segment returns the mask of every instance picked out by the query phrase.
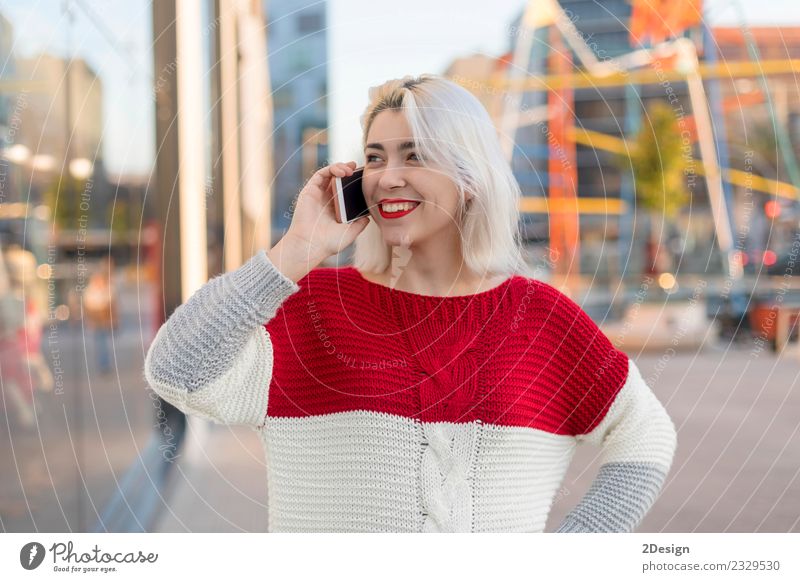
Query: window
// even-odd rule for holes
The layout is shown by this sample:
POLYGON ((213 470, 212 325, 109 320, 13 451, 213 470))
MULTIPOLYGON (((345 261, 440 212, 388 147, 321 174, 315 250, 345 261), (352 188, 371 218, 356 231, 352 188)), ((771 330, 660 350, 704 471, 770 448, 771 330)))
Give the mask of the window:
POLYGON ((322 30, 324 23, 323 13, 307 11, 306 12, 300 13, 297 18, 297 32, 300 34, 310 34, 322 30))

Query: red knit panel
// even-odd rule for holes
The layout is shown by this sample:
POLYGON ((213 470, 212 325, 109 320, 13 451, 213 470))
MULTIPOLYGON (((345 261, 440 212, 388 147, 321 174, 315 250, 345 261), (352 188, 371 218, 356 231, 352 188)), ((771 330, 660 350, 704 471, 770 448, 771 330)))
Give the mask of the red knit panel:
POLYGON ((533 343, 549 345, 551 353, 542 367, 555 369, 562 384, 561 396, 565 407, 571 411, 565 421, 569 434, 586 434, 600 423, 626 381, 629 370, 628 355, 617 349, 592 319, 580 306, 567 296, 546 283, 539 282, 538 287, 543 299, 537 305, 539 312, 535 319, 546 321, 533 343))
POLYGON ((560 434, 586 433, 601 420, 627 376, 627 356, 614 348, 590 318, 571 300, 547 284, 518 276, 494 289, 468 297, 430 297, 395 290, 364 280, 353 267, 316 269, 299 282, 301 290, 286 301, 266 327, 273 341, 274 362, 267 415, 277 417, 300 417, 362 409, 399 415, 426 421, 470 422, 474 420, 508 426, 525 426, 560 434))

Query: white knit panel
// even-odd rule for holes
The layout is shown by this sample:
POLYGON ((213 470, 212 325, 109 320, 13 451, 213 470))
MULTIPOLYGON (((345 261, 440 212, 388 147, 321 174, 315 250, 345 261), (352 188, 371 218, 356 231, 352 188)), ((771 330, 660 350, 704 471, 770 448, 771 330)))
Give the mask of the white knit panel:
POLYGON ((269 532, 403 532, 542 531, 556 491, 565 474, 575 449, 575 439, 524 427, 508 427, 470 423, 421 423, 402 416, 365 411, 355 411, 300 418, 269 418, 261 433, 267 461, 269 510, 269 532))
POLYGON ((487 424, 483 426, 474 474, 474 532, 543 532, 554 498, 571 462, 577 444, 574 437, 554 434, 541 430, 524 427, 508 427, 487 424))
POLYGON ((261 434, 267 460, 269 512, 269 532, 420 532, 422 519, 419 490, 419 472, 422 436, 420 424, 411 419, 394 415, 365 411, 354 411, 299 418, 269 417, 261 434))
MULTIPOLYGON (((167 401, 183 412, 211 420, 218 424, 243 425, 259 429, 265 421, 273 361, 273 349, 269 335, 264 326, 257 326, 250 335, 242 349, 236 356, 230 369, 213 382, 196 391, 188 392, 185 387, 175 386, 155 378, 150 374, 151 366, 145 361, 145 378, 153 390, 167 401)), ((159 341, 161 333, 165 333, 166 326, 162 326, 153 342, 159 341)))
POLYGON ((423 451, 420 477, 421 481, 422 510, 425 515, 423 526, 423 532, 468 532, 472 530, 473 508, 473 486, 468 480, 475 461, 480 423, 443 423, 422 423, 425 442, 423 451))
POLYGON ((629 358, 629 372, 626 382, 603 419, 595 429, 588 433, 577 437, 579 442, 586 442, 603 447, 602 463, 623 462, 639 462, 657 464, 667 471, 670 467, 677 444, 676 431, 673 423, 663 406, 643 379, 639 370, 633 360, 629 358))

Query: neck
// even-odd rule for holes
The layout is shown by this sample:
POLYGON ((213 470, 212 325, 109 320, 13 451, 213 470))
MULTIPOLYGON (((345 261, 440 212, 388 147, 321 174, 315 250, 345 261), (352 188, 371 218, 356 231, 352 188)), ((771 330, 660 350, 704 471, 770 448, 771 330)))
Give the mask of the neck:
POLYGON ((382 284, 398 290, 427 295, 441 296, 474 294, 498 285, 505 277, 485 273, 476 273, 464 263, 459 232, 448 232, 412 246, 394 246, 389 268, 380 275, 382 284))

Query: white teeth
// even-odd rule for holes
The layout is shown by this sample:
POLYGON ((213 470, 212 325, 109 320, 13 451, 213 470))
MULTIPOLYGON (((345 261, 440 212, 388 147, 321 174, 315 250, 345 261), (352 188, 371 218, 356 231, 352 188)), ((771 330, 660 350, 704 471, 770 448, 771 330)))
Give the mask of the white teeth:
POLYGON ((418 203, 408 202, 400 202, 396 203, 381 204, 381 208, 382 208, 384 212, 398 212, 413 209, 418 203))

